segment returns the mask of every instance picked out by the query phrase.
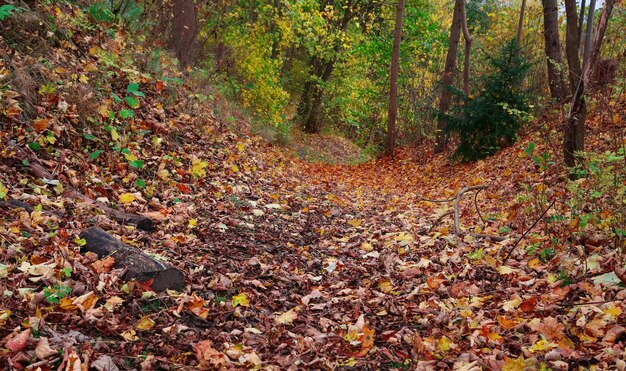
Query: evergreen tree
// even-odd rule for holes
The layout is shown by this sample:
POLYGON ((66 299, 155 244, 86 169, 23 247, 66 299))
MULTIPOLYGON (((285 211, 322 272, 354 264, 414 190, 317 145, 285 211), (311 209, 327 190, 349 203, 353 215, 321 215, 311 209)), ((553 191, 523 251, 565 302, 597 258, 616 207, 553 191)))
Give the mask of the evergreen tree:
POLYGON ((501 147, 509 145, 515 141, 517 133, 524 121, 528 118, 531 107, 530 102, 531 95, 524 87, 523 82, 530 68, 530 64, 526 58, 522 56, 514 39, 502 46, 498 55, 490 59, 492 71, 481 78, 481 88, 476 97, 467 96, 458 90, 457 94, 463 97, 464 104, 460 105, 454 109, 451 115, 446 116, 447 123, 445 131, 459 134, 460 143, 454 156, 462 161, 474 161, 491 155, 498 151, 501 147))

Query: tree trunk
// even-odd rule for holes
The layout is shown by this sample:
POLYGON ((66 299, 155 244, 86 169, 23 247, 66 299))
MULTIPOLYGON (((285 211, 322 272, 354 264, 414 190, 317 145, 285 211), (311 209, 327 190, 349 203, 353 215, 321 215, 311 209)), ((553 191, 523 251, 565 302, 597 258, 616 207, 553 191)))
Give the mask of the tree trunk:
POLYGON ((194 0, 173 0, 173 11, 172 30, 169 44, 170 48, 175 54, 179 61, 181 67, 184 68, 190 64, 192 60, 192 56, 193 46, 198 27, 196 10, 194 0))
POLYGON ((587 29, 585 42, 582 71, 586 71, 584 75, 578 74, 577 83, 573 89, 573 96, 570 111, 565 125, 563 145, 564 159, 566 166, 571 167, 575 165, 577 159, 576 152, 584 150, 584 136, 585 130, 586 108, 584 97, 587 74, 590 62, 593 27, 593 22, 596 0, 591 0, 589 7, 589 13, 587 19, 587 29))
POLYGON ((526 4, 526 0, 522 0, 520 12, 520 14, 516 36, 516 43, 517 49, 520 49, 521 45, 524 18, 525 14, 526 4))
POLYGON ((465 0, 461 8, 462 12, 461 20, 462 24, 462 29, 464 37, 465 43, 464 63, 463 84, 464 92, 466 96, 469 96, 471 88, 470 81, 470 70, 471 54, 472 38, 469 32, 467 23, 467 19, 465 9, 465 0))
POLYGON ((462 17, 464 4, 464 0, 455 0, 455 4, 450 34, 450 40, 441 84, 442 90, 439 105, 439 116, 437 126, 437 140, 435 152, 441 152, 445 149, 446 141, 446 136, 444 132, 445 126, 445 120, 444 115, 449 109, 452 95, 450 90, 454 77, 454 73, 458 51, 462 22, 462 17))
POLYGON ((544 31, 545 49, 547 59, 548 75, 548 79, 550 92, 553 99, 559 102, 563 101, 566 96, 566 87, 561 69, 563 62, 561 54, 561 50, 558 26, 558 9, 557 0, 543 0, 544 31))
POLYGON ((401 41, 404 5, 404 0, 398 0, 396 15, 396 23, 394 33, 392 59, 390 74, 390 91, 389 108, 387 130, 387 154, 393 156, 396 144, 396 122, 398 110, 397 101, 397 83, 399 68, 400 46, 401 41))
POLYGON ((582 70, 580 62, 579 51, 580 47, 579 38, 578 18, 576 6, 576 0, 565 0, 566 20, 566 51, 568 66, 568 77, 571 93, 574 94, 578 85, 579 80, 582 74, 582 70))

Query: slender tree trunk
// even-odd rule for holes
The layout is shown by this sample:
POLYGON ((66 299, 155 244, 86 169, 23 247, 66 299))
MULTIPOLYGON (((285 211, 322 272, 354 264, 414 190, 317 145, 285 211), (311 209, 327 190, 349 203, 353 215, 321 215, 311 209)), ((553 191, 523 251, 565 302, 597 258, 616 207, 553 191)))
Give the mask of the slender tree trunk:
POLYGON ((522 0, 520 12, 520 14, 516 36, 516 45, 518 50, 520 49, 522 37, 524 20, 526 7, 526 0, 522 0))
MULTIPOLYGON (((577 161, 576 152, 584 150, 584 139, 586 112, 586 106, 584 97, 587 73, 583 75, 579 74, 573 95, 570 111, 565 125, 563 147, 565 164, 569 167, 573 167, 577 161)), ((585 40, 584 52, 582 70, 586 72, 589 67, 591 52, 593 26, 593 22, 596 0, 591 0, 589 7, 589 13, 587 17, 587 28, 585 40)))
POLYGON ((563 63, 561 52, 558 24, 558 0, 543 0, 544 33, 545 49, 547 59, 548 75, 548 80, 551 97, 555 100, 559 102, 563 101, 566 97, 566 87, 561 67, 563 63))
POLYGON ((441 152, 445 149, 446 141, 446 136, 444 132, 445 128, 445 119, 443 116, 449 109, 452 95, 450 90, 454 77, 454 73, 458 51, 458 46, 461 32, 462 18, 464 4, 464 0, 455 0, 455 4, 450 34, 450 40, 441 84, 442 90, 439 105, 439 116, 437 126, 437 140, 435 152, 441 152))
POLYGON ((578 18, 576 4, 576 0, 565 0, 566 20, 566 52, 568 67, 568 78, 572 94, 574 94, 578 85, 579 80, 582 75, 582 69, 580 61, 579 52, 580 48, 579 37, 578 18))
POLYGON ((397 4, 396 21, 394 33, 392 59, 390 73, 390 91, 389 106, 387 130, 387 144, 386 148, 387 154, 393 156, 396 144, 396 122, 398 110, 397 101, 397 83, 399 68, 400 51, 404 6, 404 0, 398 0, 397 4))
POLYGON ((176 55, 179 61, 181 67, 185 67, 189 65, 191 61, 193 46, 198 27, 196 10, 194 0, 173 0, 173 11, 172 30, 169 44, 170 48, 176 55))
POLYGON ((589 64, 583 74, 587 82, 592 67, 593 67, 598 59, 600 52, 601 47, 603 40, 608 24, 610 18, 615 4, 615 0, 605 0, 603 7, 602 12, 599 19, 596 32, 595 32, 592 43, 592 50, 589 64))
POLYGON ((580 11, 578 25, 579 34, 578 35, 578 40, 579 46, 582 41, 583 37, 583 35, 584 22, 585 18, 584 15, 586 7, 586 2, 585 0, 581 0, 580 11))
POLYGON ((463 83, 463 87, 465 95, 469 97, 471 88, 470 81, 471 50, 472 42, 472 38, 468 29, 466 13, 465 6, 465 0, 462 7, 461 6, 462 13, 461 17, 462 27, 465 43, 464 64, 463 83))

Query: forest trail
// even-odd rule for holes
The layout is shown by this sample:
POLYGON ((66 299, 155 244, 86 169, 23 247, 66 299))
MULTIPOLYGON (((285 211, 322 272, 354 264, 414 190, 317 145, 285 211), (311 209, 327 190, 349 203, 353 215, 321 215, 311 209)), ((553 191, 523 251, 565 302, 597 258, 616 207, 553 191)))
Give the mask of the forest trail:
MULTIPOLYGON (((7 30, 0 43, 0 78, 3 82, 0 163, 0 364, 22 369, 37 362, 42 367, 74 370, 84 366, 100 369, 351 369, 531 369, 623 364, 625 330, 623 325, 626 291, 613 271, 617 259, 616 250, 603 249, 608 241, 591 241, 585 246, 568 242, 571 235, 566 223, 554 224, 566 199, 564 170, 551 159, 558 158, 558 112, 536 120, 516 144, 487 159, 470 164, 450 162, 445 155, 433 155, 429 145, 397 151, 396 156, 353 165, 306 162, 293 153, 253 135, 242 115, 189 75, 182 75, 167 55, 158 60, 160 70, 148 72, 147 57, 133 54, 141 49, 123 36, 96 27, 81 35, 80 10, 65 2, 57 7, 40 9, 62 32, 51 32, 49 43, 39 44, 40 23, 7 30), (126 281, 114 258, 87 253, 81 232, 97 225, 119 240, 184 273, 185 285, 180 291, 153 292, 150 281, 126 281), (451 216, 452 204, 428 201, 454 198, 464 186, 489 185, 477 195, 466 193, 459 208, 462 231, 502 236, 504 241, 455 235, 451 216), (149 232, 112 216, 111 209, 153 219, 156 228, 149 232), (538 226, 531 228, 553 199, 557 201, 538 226), (34 175, 37 166, 50 173, 52 178, 34 175), (520 242, 514 235, 532 231, 520 242)), ((590 106, 590 143, 606 142, 596 131, 602 115, 590 106)))

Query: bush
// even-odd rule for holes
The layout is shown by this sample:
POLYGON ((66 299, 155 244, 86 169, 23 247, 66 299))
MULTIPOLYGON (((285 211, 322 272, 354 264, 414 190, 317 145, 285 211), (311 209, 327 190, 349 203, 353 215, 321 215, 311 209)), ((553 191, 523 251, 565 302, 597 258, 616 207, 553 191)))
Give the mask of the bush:
POLYGON ((493 70, 481 79, 481 88, 476 97, 466 96, 461 92, 455 91, 462 99, 464 103, 453 110, 451 115, 446 116, 446 132, 459 134, 460 143, 453 156, 463 161, 474 161, 492 155, 502 147, 513 143, 522 124, 529 119, 531 106, 529 92, 522 86, 531 64, 521 55, 513 40, 503 46, 497 56, 488 59, 493 70))

